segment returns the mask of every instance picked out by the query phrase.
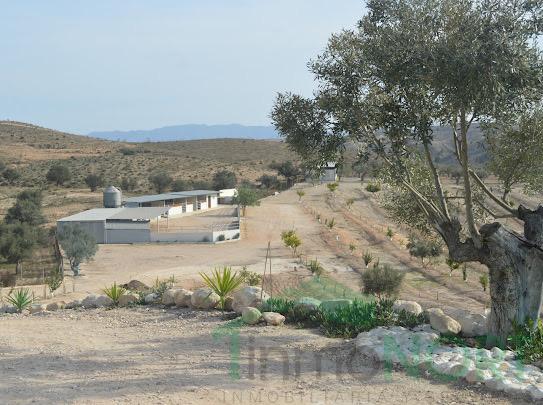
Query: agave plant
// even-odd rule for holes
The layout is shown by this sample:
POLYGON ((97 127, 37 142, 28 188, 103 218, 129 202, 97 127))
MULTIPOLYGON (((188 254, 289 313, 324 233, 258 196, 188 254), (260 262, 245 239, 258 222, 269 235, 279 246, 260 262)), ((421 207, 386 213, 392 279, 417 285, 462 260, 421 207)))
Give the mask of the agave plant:
POLYGON ((366 269, 373 260, 374 260, 374 256, 373 255, 370 251, 366 251, 363 255, 362 257, 366 267, 366 269))
POLYGON ((11 292, 6 298, 7 302, 11 304, 16 308, 19 313, 31 305, 33 301, 33 296, 30 290, 26 288, 27 289, 19 289, 11 292))
POLYGON ((231 267, 226 266, 221 269, 214 269, 211 276, 200 272, 200 274, 207 286, 210 288, 219 296, 221 309, 224 310, 226 297, 239 287, 244 281, 243 277, 232 271, 231 267))
POLYGON ((114 305, 118 305, 119 301, 122 296, 126 294, 126 289, 117 285, 115 281, 114 283, 111 287, 103 289, 104 294, 110 298, 113 301, 114 305))

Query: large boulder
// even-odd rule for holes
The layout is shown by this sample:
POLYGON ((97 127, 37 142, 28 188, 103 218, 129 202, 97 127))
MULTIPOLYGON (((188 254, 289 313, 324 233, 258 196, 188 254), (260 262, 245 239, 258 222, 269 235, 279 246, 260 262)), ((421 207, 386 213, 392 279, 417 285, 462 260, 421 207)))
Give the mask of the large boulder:
POLYGON ((59 302, 54 302, 47 304, 46 309, 48 311, 55 311, 60 310, 65 308, 66 304, 64 301, 57 301, 59 302))
POLYGON ((176 289, 172 288, 167 290, 162 294, 162 304, 167 306, 171 306, 175 305, 175 299, 176 295, 180 289, 176 289))
POLYGON ((160 298, 160 297, 158 294, 154 293, 150 293, 145 296, 144 299, 145 304, 153 304, 157 302, 160 298))
POLYGON ((470 312, 458 309, 456 309, 450 313, 451 315, 461 326, 462 335, 466 337, 471 337, 482 336, 487 334, 487 319, 485 315, 470 312))
POLYGON ((244 307, 242 311, 242 321, 247 324, 252 325, 257 324, 260 320, 262 316, 261 312, 257 309, 253 307, 244 307))
POLYGON ((430 321, 430 324, 434 330, 436 330, 442 334, 449 335, 455 335, 461 332, 461 324, 451 317, 447 315, 439 308, 431 308, 426 311, 430 321))
POLYGON ((96 298, 95 302, 95 306, 99 308, 102 307, 109 307, 114 305, 114 304, 113 300, 109 297, 105 295, 100 295, 96 298))
POLYGON ((220 301, 220 297, 209 288, 200 288, 194 292, 191 296, 191 306, 195 308, 202 309, 210 309, 215 308, 220 301))
POLYGON ((421 305, 414 301, 396 300, 393 305, 393 309, 398 312, 403 310, 412 314, 417 315, 421 314, 423 311, 421 305))
POLYGON ((80 300, 73 300, 75 301, 71 301, 67 303, 66 302, 65 309, 73 309, 78 308, 82 306, 82 301, 80 300))
POLYGON ((285 321, 285 317, 282 315, 278 313, 272 312, 262 312, 262 317, 267 324, 267 325, 278 326, 283 325, 285 321))
POLYGON ((339 308, 352 305, 352 300, 346 299, 335 299, 333 300, 325 300, 321 302, 320 307, 322 310, 327 311, 333 311, 339 308))
POLYGON ((127 294, 123 294, 119 299, 118 305, 121 307, 126 307, 128 306, 137 304, 140 298, 138 294, 133 293, 129 293, 127 294))
POLYGON ((84 298, 81 302, 81 306, 82 306, 85 308, 94 308, 97 306, 96 303, 98 296, 94 294, 91 294, 84 298))
POLYGON ((17 313, 17 309, 15 306, 9 305, 5 305, 0 307, 0 314, 5 313, 12 314, 17 313))
POLYGON ((321 304, 321 301, 317 299, 310 297, 302 297, 295 301, 294 306, 295 309, 302 310, 310 312, 315 311, 318 309, 321 304))
POLYGON ((34 314, 43 312, 47 310, 46 307, 46 305, 42 304, 32 304, 29 308, 29 310, 30 314, 34 314))
POLYGON ((260 307, 261 304, 269 299, 269 297, 260 287, 248 286, 243 288, 242 288, 233 295, 232 309, 237 313, 241 313, 244 307, 251 307, 255 308, 260 307))
POLYGON ((189 307, 191 304, 191 298, 193 294, 193 292, 185 289, 179 289, 176 293, 174 298, 175 304, 178 307, 189 307))

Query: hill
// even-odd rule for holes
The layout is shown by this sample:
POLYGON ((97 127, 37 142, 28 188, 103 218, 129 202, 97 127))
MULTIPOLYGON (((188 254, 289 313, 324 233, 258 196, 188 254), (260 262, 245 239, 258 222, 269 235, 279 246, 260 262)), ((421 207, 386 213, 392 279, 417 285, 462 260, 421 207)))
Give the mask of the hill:
POLYGON ((102 131, 89 133, 89 136, 110 140, 134 142, 156 142, 186 140, 206 139, 229 138, 256 139, 279 139, 279 136, 273 127, 269 126, 246 126, 237 124, 223 125, 206 125, 190 124, 188 125, 182 125, 170 126, 147 130, 115 131, 102 131))

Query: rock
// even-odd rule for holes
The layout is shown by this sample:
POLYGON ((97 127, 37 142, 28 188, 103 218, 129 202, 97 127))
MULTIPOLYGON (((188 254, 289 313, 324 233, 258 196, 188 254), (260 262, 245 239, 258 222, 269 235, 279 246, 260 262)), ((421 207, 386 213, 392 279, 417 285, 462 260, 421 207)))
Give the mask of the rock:
POLYGON ((542 400, 543 398, 543 385, 537 384, 533 384, 535 385, 531 385, 528 387, 528 391, 530 395, 533 400, 542 400))
POLYGON ((262 312, 262 317, 268 325, 277 326, 284 324, 285 320, 284 316, 278 313, 272 312, 262 312))
POLYGON ((134 305, 138 303, 140 299, 139 295, 134 293, 130 293, 126 294, 123 294, 119 299, 118 305, 121 307, 126 307, 132 305, 134 305))
POLYGON ((131 280, 131 281, 125 284, 121 285, 121 287, 133 292, 148 292, 150 291, 150 287, 149 287, 145 284, 137 280, 131 280))
POLYGON ((175 298, 176 294, 181 290, 179 289, 174 289, 172 288, 165 291, 164 292, 162 296, 162 304, 167 306, 171 306, 175 305, 175 298))
POLYGON ((178 307, 189 307, 191 304, 191 297, 193 293, 194 292, 184 289, 179 289, 176 294, 174 298, 175 304, 178 307))
POLYGON ((457 309, 452 312, 451 315, 461 326, 462 335, 466 337, 471 337, 482 336, 487 333, 487 320, 486 316, 480 314, 472 313, 462 310, 457 309))
POLYGON ((98 295, 95 301, 95 306, 98 307, 109 307, 114 305, 114 303, 112 299, 105 295, 98 295))
POLYGON ((46 305, 42 304, 32 304, 29 308, 29 313, 32 314, 40 313, 46 311, 46 305))
POLYGON ((461 329, 461 325, 454 319, 449 316, 444 314, 442 310, 438 308, 431 308, 426 311, 428 315, 432 328, 436 330, 442 334, 453 335, 460 333, 461 329))
POLYGON ((335 299, 333 300, 326 300, 321 302, 320 307, 322 310, 329 311, 333 311, 338 308, 352 305, 352 300, 346 299, 335 299))
POLYGON ((11 305, 5 305, 1 307, 0 308, 0 314, 2 313, 13 314, 18 312, 16 307, 15 307, 11 305))
POLYGON ((94 308, 97 306, 96 303, 98 296, 91 294, 84 298, 81 302, 81 306, 82 306, 85 308, 94 308))
POLYGON ((422 313, 422 307, 418 303, 414 301, 396 300, 393 305, 393 309, 396 311, 400 311, 402 310, 410 313, 416 315, 418 315, 422 313))
POLYGON ((480 382, 484 383, 492 378, 492 373, 490 370, 486 369, 473 369, 467 373, 465 377, 466 381, 470 382, 471 383, 480 382))
POLYGON ((237 313, 241 313, 244 307, 251 307, 255 308, 260 307, 262 303, 267 301, 269 297, 260 287, 248 286, 242 288, 236 292, 233 296, 232 309, 237 313), (262 299, 260 298, 262 293, 262 299))
POLYGON ((227 311, 233 311, 233 297, 229 296, 227 297, 226 298, 224 304, 224 310, 227 311))
POLYGON ((145 296, 144 299, 145 304, 152 304, 156 303, 159 299, 159 295, 155 293, 150 293, 145 296))
POLYGON ((74 309, 82 306, 82 301, 80 300, 76 300, 69 302, 65 305, 65 309, 74 309))
POLYGON ((257 324, 262 316, 261 312, 257 309, 253 307, 245 307, 242 311, 242 321, 247 324, 252 325, 257 324))
POLYGON ((200 309, 210 309, 215 308, 220 301, 220 297, 209 288, 200 288, 193 293, 191 297, 191 303, 192 307, 200 309))
POLYGON ((321 305, 321 301, 317 299, 310 297, 303 297, 297 300, 296 300, 294 304, 294 308, 309 311, 316 311, 319 307, 321 305))
POLYGON ((54 302, 50 303, 46 306, 46 310, 49 311, 55 311, 63 309, 66 307, 66 303, 63 301, 57 301, 59 302, 54 302))

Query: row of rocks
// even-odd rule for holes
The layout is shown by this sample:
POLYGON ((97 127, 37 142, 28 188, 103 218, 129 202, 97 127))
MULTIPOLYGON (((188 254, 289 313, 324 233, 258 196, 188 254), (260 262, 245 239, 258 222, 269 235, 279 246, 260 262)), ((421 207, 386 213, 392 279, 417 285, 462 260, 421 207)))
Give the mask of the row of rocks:
POLYGON ((254 325, 259 323, 263 321, 268 325, 273 326, 279 326, 283 325, 285 321, 285 317, 279 313, 271 312, 260 312, 257 308, 251 307, 246 307, 242 309, 242 314, 241 318, 244 323, 250 325, 254 325))
POLYGON ((409 330, 402 327, 378 327, 368 332, 360 333, 355 341, 357 352, 362 355, 380 362, 387 362, 407 368, 412 372, 416 370, 438 377, 462 379, 470 383, 483 384, 491 390, 502 391, 512 395, 529 396, 535 400, 543 400, 543 372, 535 366, 525 365, 520 361, 516 360, 513 351, 503 351, 496 347, 491 350, 463 347, 451 347, 437 344, 438 335, 431 325, 425 325, 420 327, 409 330))

